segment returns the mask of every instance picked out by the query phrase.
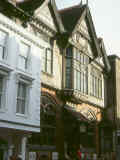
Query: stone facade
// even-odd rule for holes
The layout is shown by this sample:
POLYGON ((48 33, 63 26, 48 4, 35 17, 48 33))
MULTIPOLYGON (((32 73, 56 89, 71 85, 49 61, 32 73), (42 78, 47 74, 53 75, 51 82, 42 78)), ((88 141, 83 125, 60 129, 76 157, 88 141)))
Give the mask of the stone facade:
POLYGON ((1 14, 0 15, 0 32, 4 32, 8 35, 7 36, 5 47, 6 51, 5 53, 6 55, 5 59, 0 58, 0 74, 3 78, 5 96, 2 99, 2 101, 0 111, 0 137, 5 140, 7 145, 5 149, 6 150, 5 154, 11 155, 13 151, 13 149, 16 154, 21 154, 23 160, 25 159, 26 138, 33 132, 40 132, 40 100, 41 78, 41 57, 42 51, 44 47, 45 46, 43 41, 39 39, 32 35, 24 29, 16 24, 12 21, 6 17, 1 14), (26 110, 24 114, 22 114, 17 112, 17 94, 18 86, 19 82, 25 83, 28 89, 28 92, 26 98, 26 106, 25 104, 26 110), (19 60, 19 56, 21 52, 20 43, 22 42, 30 46, 29 55, 29 62, 27 70, 23 69, 23 66, 20 65, 19 60), (22 145, 22 149, 21 151, 21 147, 22 145))

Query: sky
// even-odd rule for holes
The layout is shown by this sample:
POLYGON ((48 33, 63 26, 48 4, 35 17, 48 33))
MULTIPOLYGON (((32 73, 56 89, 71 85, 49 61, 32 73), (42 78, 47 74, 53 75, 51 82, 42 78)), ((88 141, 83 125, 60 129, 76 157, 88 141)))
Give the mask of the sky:
MULTIPOLYGON (((98 37, 102 37, 104 41, 106 49, 108 55, 111 54, 115 54, 119 56, 120 56, 120 0, 89 0, 89 7, 92 15, 93 21, 96 31, 98 37)), ((75 5, 80 3, 81 0, 56 0, 57 5, 59 9, 62 8, 64 8, 75 5)), ((87 2, 84 0, 83 0, 83 2, 87 2)))

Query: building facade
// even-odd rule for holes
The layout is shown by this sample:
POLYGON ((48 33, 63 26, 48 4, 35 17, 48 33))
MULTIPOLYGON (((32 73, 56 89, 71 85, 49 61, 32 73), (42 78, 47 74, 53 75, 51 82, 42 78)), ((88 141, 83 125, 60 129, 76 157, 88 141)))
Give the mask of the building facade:
MULTIPOLYGON (((3 160, 9 157, 14 154, 20 155, 23 160, 25 160, 26 148, 27 140, 33 132, 38 133, 40 132, 40 100, 41 78, 41 53, 45 45, 43 41, 37 38, 29 32, 26 31, 26 30, 11 19, 1 13, 0 14, 0 72, 0 82, 1 86, 0 97, 0 159, 3 160)), ((2 9, 2 4, 1 7, 2 9)))
POLYGON ((73 115, 73 119, 69 119, 65 118, 66 124, 65 137, 66 143, 66 147, 69 151, 74 149, 77 150, 81 145, 86 149, 88 153, 96 153, 99 155, 101 151, 101 132, 100 123, 102 120, 102 114, 104 110, 107 106, 106 100, 107 96, 107 87, 106 89, 107 76, 110 70, 110 65, 106 53, 103 41, 102 39, 97 37, 90 12, 90 11, 87 5, 79 4, 79 5, 64 9, 59 11, 64 27, 66 31, 65 36, 66 42, 66 46, 63 53, 64 69, 63 82, 63 86, 61 94, 65 101, 65 107, 66 111, 65 112, 69 111, 69 118, 73 115))
MULTIPOLYGON (((29 79, 29 73, 24 72, 28 77, 26 80, 36 84, 35 87, 29 87, 34 90, 29 102, 31 107, 29 118, 34 118, 28 123, 32 122, 32 127, 38 125, 38 120, 40 123, 40 130, 31 130, 30 128, 24 133, 32 133, 27 142, 27 148, 29 152, 38 152, 38 156, 45 157, 52 159, 56 158, 63 159, 66 152, 76 151, 81 145, 89 152, 100 154, 102 146, 105 141, 102 137, 104 127, 102 128, 102 124, 103 112, 107 106, 106 99, 106 85, 107 78, 110 68, 104 45, 103 40, 98 38, 96 34, 90 11, 88 6, 81 3, 79 5, 59 11, 56 6, 55 0, 47 1, 34 0, 27 0, 29 1, 18 2, 20 1, 0 2, 0 4, 3 6, 1 12, 13 21, 8 21, 10 25, 17 23, 19 26, 19 32, 17 32, 12 29, 11 34, 16 35, 13 37, 17 37, 18 41, 24 37, 22 41, 23 42, 22 49, 25 53, 25 50, 29 50, 29 46, 36 46, 35 49, 29 51, 34 55, 25 62, 27 55, 21 54, 20 66, 26 68, 28 64, 32 68, 30 74, 31 79, 29 79), (40 102, 40 79, 41 81, 41 104, 40 102), (22 36, 21 29, 26 36, 22 36), (35 101, 31 102, 33 98, 37 100, 35 101), (40 77, 40 70, 42 70, 42 73, 40 77), (20 26, 24 26, 23 30, 20 26), (42 62, 40 64, 40 56, 42 62), (29 38, 26 37, 29 33, 29 38), (35 92, 36 89, 39 92, 35 92)), ((22 103, 25 102, 24 97, 17 97, 18 100, 22 100, 22 103)), ((20 80, 23 73, 21 73, 23 68, 20 68, 20 80)), ((20 42, 20 47, 16 47, 16 51, 22 46, 20 42)), ((15 73, 10 70, 9 69, 10 74, 15 73)), ((16 112, 23 112, 24 110, 19 110, 16 112)), ((18 128, 18 136, 21 133, 18 128)), ((15 61, 17 66, 20 64, 15 61)), ((13 59, 11 55, 9 59, 13 59)), ((15 119, 16 123, 19 119, 15 119)), ((15 51, 16 55, 19 52, 15 51)), ((10 47, 13 49, 11 43, 10 47)), ((16 72, 18 70, 13 68, 16 72)), ((21 117, 22 121, 24 116, 21 117)), ((19 42, 14 42, 15 44, 19 42)), ((19 75, 18 78, 19 83, 19 75)))
POLYGON ((118 56, 114 55, 110 55, 109 58, 110 63, 111 67, 111 71, 108 79, 108 109, 106 111, 107 116, 109 121, 111 122, 109 123, 112 123, 113 128, 112 132, 113 138, 112 137, 113 141, 113 151, 116 152, 117 159, 119 159, 120 157, 119 151, 120 145, 120 117, 119 119, 120 115, 119 108, 120 108, 119 95, 120 90, 119 85, 120 76, 119 72, 120 68, 120 58, 118 56))

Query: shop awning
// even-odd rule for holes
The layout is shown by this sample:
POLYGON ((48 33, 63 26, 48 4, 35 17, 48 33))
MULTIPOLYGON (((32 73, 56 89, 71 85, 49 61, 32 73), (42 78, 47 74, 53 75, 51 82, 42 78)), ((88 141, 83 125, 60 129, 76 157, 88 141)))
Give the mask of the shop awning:
POLYGON ((88 122, 88 123, 95 122, 96 121, 96 117, 94 115, 91 111, 86 109, 86 110, 77 111, 72 107, 68 105, 64 105, 66 106, 64 108, 73 116, 79 121, 88 122))

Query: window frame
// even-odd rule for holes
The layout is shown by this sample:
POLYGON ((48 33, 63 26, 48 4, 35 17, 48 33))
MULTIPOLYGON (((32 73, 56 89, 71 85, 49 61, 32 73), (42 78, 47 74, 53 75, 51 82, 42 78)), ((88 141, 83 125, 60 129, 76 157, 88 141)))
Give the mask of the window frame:
POLYGON ((76 48, 73 49, 75 49, 74 56, 74 77, 76 74, 76 78, 73 79, 77 81, 74 83, 74 89, 79 91, 79 92, 83 94, 88 95, 88 65, 87 67, 85 66, 89 64, 89 56, 87 55, 83 52, 76 48), (78 77, 77 74, 79 71, 79 75, 78 77), (78 82, 80 83, 78 86, 78 82), (86 60, 87 57, 87 62, 86 60), (85 69, 83 68, 86 67, 85 69), (80 86, 79 88, 77 87, 80 86), (78 78, 79 77, 79 80, 78 78), (81 80, 83 81, 80 81, 81 80))
POLYGON ((28 71, 29 70, 28 61, 31 61, 29 60, 30 54, 31 46, 27 43, 23 41, 20 41, 20 46, 19 44, 20 48, 19 55, 19 62, 20 60, 21 58, 25 60, 25 64, 23 68, 23 66, 21 66, 20 61, 19 64, 19 68, 25 71, 28 71), (26 56, 22 54, 21 51, 21 46, 22 44, 28 47, 28 50, 26 54, 28 56, 24 57, 26 56))
POLYGON ((36 79, 32 77, 20 72, 19 71, 16 75, 16 112, 15 110, 16 116, 18 116, 27 117, 29 113, 29 102, 30 94, 33 83, 33 81, 36 79), (25 110, 25 114, 17 113, 17 105, 18 91, 18 84, 21 83, 25 84, 27 88, 26 95, 26 99, 25 110))
POLYGON ((48 74, 49 75, 53 75, 53 49, 51 48, 45 48, 44 52, 43 55, 44 53, 43 60, 43 65, 42 70, 43 72, 48 74), (51 59, 52 60, 48 59, 48 53, 46 52, 51 51, 50 54, 51 52, 51 59), (50 73, 48 70, 48 62, 50 62, 50 73))
POLYGON ((0 109, 4 108, 2 107, 3 95, 4 94, 3 89, 3 83, 4 77, 0 75, 0 82, 2 78, 2 88, 0 90, 3 90, 1 91, 0 92, 0 109))
MULTIPOLYGON (((16 109, 16 114, 26 115, 26 103, 27 99, 26 101, 27 97, 27 86, 28 88, 27 84, 21 81, 18 82, 17 95, 17 100, 16 109), (18 92, 19 88, 19 84, 20 86, 21 84, 25 86, 25 98, 22 98, 24 97, 22 94, 22 97, 19 96, 18 95, 19 90, 18 92), (18 107, 20 107, 18 105, 18 101, 23 102, 21 103, 22 105, 24 100, 24 113, 19 112, 20 110, 18 107), (19 111, 17 112, 18 109, 19 111)), ((23 109, 22 106, 21 108, 23 109)))
POLYGON ((0 59, 1 60, 7 60, 7 41, 9 34, 9 33, 2 29, 0 29, 0 32, 3 32, 5 34, 5 38, 4 45, 0 44, 0 48, 4 49, 3 50, 2 55, 0 59))
POLYGON ((91 74, 91 88, 90 95, 100 99, 103 99, 103 90, 102 87, 103 89, 103 85, 102 82, 103 84, 102 74, 96 67, 92 66, 91 72, 90 76, 91 74))

